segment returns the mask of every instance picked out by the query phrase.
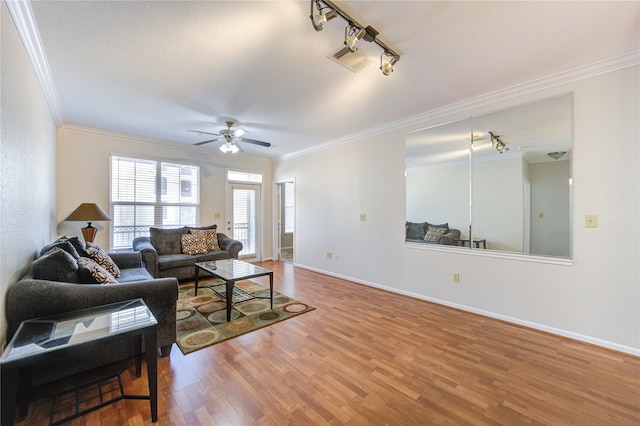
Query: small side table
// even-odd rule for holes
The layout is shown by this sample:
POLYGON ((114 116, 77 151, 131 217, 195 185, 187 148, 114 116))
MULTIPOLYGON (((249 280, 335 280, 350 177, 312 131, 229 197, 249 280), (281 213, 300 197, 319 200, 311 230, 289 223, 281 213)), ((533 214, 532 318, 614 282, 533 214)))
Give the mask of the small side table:
POLYGON ((62 423, 123 399, 148 399, 150 403, 152 422, 157 422, 157 321, 142 299, 135 299, 22 322, 0 359, 0 365, 2 377, 1 386, 1 426, 12 425, 14 421, 15 409, 20 395, 20 418, 27 416, 27 402, 21 399, 29 391, 32 364, 45 362, 53 352, 72 351, 79 346, 92 345, 108 347, 111 342, 129 337, 134 338, 136 376, 141 376, 141 351, 142 335, 145 340, 149 391, 149 395, 122 395, 107 402, 76 413, 57 422, 62 423))
POLYGON ((457 238, 459 239, 455 239, 456 243, 461 246, 464 247, 468 245, 470 248, 472 243, 476 248, 480 248, 480 244, 482 244, 484 249, 486 249, 486 239, 475 239, 472 241, 469 239, 463 239, 457 238))

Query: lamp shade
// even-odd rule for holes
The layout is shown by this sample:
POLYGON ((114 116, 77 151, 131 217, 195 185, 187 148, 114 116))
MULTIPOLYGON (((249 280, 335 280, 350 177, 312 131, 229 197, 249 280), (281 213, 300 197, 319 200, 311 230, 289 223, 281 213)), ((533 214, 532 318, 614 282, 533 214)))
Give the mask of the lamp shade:
POLYGON ((95 203, 83 203, 73 211, 66 219, 68 221, 109 221, 111 220, 107 214, 95 203))

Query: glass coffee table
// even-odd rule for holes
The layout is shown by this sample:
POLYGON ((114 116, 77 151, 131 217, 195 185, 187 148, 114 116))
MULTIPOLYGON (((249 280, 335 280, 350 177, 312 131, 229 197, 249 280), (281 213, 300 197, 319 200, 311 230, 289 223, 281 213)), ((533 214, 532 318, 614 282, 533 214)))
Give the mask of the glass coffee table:
POLYGON ((221 279, 225 282, 225 294, 216 293, 226 301, 227 321, 229 323, 231 316, 231 311, 233 304, 256 298, 263 298, 245 292, 237 287, 234 290, 235 282, 238 281, 263 276, 269 276, 269 280, 271 308, 273 310, 273 271, 236 259, 227 259, 221 260, 195 263, 195 287, 194 296, 198 294, 199 276, 201 270, 205 271, 221 279))
POLYGON ((30 320, 22 322, 0 358, 1 373, 2 409, 1 425, 13 425, 16 404, 20 403, 20 419, 26 417, 28 402, 25 397, 29 390, 32 365, 44 362, 54 353, 71 352, 78 347, 87 345, 96 346, 108 350, 111 343, 118 339, 133 338, 135 353, 135 368, 137 377, 141 376, 141 344, 143 335, 145 343, 149 391, 149 395, 126 395, 120 385, 119 395, 106 401, 100 396, 101 402, 81 411, 77 403, 73 414, 58 421, 53 421, 54 410, 52 406, 52 424, 62 423, 122 399, 146 399, 150 401, 152 422, 157 422, 157 321, 142 299, 134 299, 126 301, 30 320))

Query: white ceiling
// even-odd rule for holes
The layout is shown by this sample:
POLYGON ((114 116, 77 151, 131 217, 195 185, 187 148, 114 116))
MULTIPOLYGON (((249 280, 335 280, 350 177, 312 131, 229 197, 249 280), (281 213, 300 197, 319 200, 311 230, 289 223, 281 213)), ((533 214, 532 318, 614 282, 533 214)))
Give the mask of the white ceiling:
MULTIPOLYGON (((345 24, 340 17, 328 22, 322 32, 316 32, 309 21, 310 1, 35 1, 30 3, 53 82, 63 124, 77 125, 153 138, 187 146, 208 138, 186 131, 192 129, 215 133, 225 128, 224 121, 231 119, 248 132, 247 137, 273 143, 271 149, 244 144, 245 155, 278 158, 435 109, 640 50, 640 1, 603 2, 375 1, 350 1, 336 2, 361 23, 378 29, 381 39, 402 54, 393 74, 387 77, 378 70, 381 50, 374 44, 361 41, 359 47, 371 55, 377 63, 354 74, 325 57, 342 46, 345 24)), ((201 150, 217 150, 218 142, 201 146, 201 150)))

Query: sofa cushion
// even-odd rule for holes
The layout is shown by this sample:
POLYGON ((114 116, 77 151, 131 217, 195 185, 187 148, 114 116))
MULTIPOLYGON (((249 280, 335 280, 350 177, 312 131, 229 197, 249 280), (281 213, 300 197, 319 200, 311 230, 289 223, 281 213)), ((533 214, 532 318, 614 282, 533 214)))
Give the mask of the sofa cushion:
POLYGON ((412 239, 423 240, 425 236, 428 224, 427 222, 421 223, 406 222, 406 232, 405 239, 412 239))
POLYGON ((189 255, 193 255, 202 254, 207 252, 207 239, 205 234, 193 233, 195 234, 185 234, 181 236, 182 253, 189 255))
POLYGON ((87 256, 95 261, 114 277, 119 278, 121 273, 119 268, 109 255, 100 247, 91 243, 87 243, 87 256))
POLYGON ((116 279, 120 283, 127 283, 131 282, 138 281, 152 280, 153 278, 149 272, 143 267, 139 268, 135 268, 121 269, 121 275, 116 279))
POLYGON ((181 236, 188 232, 188 228, 184 227, 171 229, 165 229, 150 227, 150 239, 151 243, 158 253, 158 255, 163 255, 178 254, 182 252, 181 236))
POLYGON ((77 260, 71 254, 59 247, 53 247, 40 257, 32 262, 31 267, 31 272, 34 278, 39 279, 54 281, 76 283, 78 282, 78 269, 77 260))
POLYGON ((93 259, 86 257, 82 257, 77 260, 78 271, 77 275, 81 283, 92 284, 117 284, 118 282, 109 272, 93 259))
POLYGON ((158 256, 158 269, 163 270, 188 266, 194 266, 196 262, 196 257, 191 255, 183 254, 175 254, 171 255, 158 256))
POLYGON ((61 237, 52 243, 45 246, 40 250, 40 257, 55 247, 57 247, 65 251, 74 257, 75 260, 81 257, 72 243, 65 237, 61 237))
POLYGON ((190 233, 197 235, 201 235, 204 237, 206 244, 206 252, 212 251, 216 251, 220 250, 218 242, 218 238, 217 236, 216 229, 198 230, 200 229, 190 229, 190 233))

